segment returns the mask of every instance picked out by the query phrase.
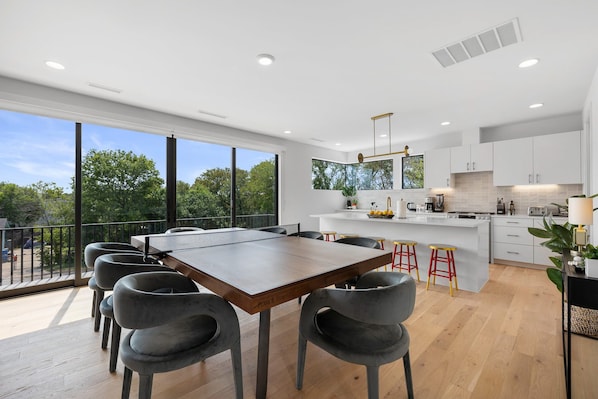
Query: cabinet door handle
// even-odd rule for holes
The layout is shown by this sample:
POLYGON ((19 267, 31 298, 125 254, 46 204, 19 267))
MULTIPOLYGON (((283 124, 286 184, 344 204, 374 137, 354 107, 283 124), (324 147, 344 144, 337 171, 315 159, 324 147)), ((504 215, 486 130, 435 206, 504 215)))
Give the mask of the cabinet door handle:
POLYGON ((475 166, 475 162, 476 161, 472 162, 472 170, 476 171, 474 170, 477 168, 475 166))
POLYGON ((513 234, 507 234, 508 237, 521 237, 519 235, 513 234))
POLYGON ((539 183, 540 181, 539 174, 536 174, 536 183, 539 183))
POLYGON ((469 171, 470 169, 470 164, 468 161, 466 165, 466 170, 469 171))
POLYGON ((450 187, 450 178, 447 178, 446 181, 446 186, 449 187, 450 187))
POLYGON ((508 221, 505 223, 510 224, 518 224, 521 222, 512 221, 508 221))
POLYGON ((512 254, 519 255, 519 252, 513 251, 507 251, 507 253, 512 254))
POLYGON ((533 183, 533 178, 532 174, 528 174, 528 183, 531 183, 529 184, 533 183))

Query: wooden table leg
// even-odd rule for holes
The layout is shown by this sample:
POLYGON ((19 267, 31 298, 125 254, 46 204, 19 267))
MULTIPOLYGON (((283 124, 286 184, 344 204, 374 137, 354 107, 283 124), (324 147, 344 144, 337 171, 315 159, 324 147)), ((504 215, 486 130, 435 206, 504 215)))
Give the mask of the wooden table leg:
POLYGON ((257 377, 256 375, 256 399, 265 399, 267 390, 268 369, 269 347, 270 323, 270 318, 271 314, 270 309, 260 312, 258 343, 257 377))

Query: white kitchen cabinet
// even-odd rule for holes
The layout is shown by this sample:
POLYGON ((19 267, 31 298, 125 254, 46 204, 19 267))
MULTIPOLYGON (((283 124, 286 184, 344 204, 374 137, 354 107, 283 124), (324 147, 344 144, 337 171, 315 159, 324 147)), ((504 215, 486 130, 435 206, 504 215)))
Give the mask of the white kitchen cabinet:
POLYGON ((492 218, 493 232, 493 256, 496 263, 500 263, 500 259, 510 261, 526 263, 534 263, 534 259, 533 236, 530 235, 527 229, 532 226, 533 221, 528 218, 504 217, 492 218))
POLYGON ((494 142, 494 167, 493 180, 495 186, 546 184, 581 184, 581 137, 579 131, 570 132, 526 138, 494 142))
POLYGON ((442 148, 444 149, 429 150, 424 153, 424 184, 425 188, 434 188, 451 187, 450 162, 450 148, 442 148))
POLYGON ((482 143, 480 144, 474 144, 458 147, 453 147, 450 149, 451 169, 451 173, 463 173, 485 171, 493 171, 493 143, 482 143))

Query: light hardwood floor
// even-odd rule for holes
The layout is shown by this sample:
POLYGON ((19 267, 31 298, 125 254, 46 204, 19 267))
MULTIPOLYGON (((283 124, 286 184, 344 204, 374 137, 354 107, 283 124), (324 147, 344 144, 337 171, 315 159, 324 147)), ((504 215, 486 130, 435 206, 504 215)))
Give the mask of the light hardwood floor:
MULTIPOLYGON (((479 294, 460 291, 450 299, 447 286, 436 286, 426 291, 424 282, 418 284, 415 311, 406 324, 411 336, 411 356, 415 395, 416 399, 489 398, 532 398, 545 399, 565 397, 560 328, 560 295, 542 271, 514 267, 491 265, 490 281, 479 294)), ((108 373, 108 352, 100 349, 100 333, 93 332, 90 314, 91 292, 87 287, 67 289, 0 301, 0 398, 120 398, 123 366, 120 362, 116 373, 108 373)), ((308 349, 303 391, 295 390, 297 325, 300 307, 294 300, 272 309, 272 320, 268 398, 366 398, 365 368, 340 361, 311 345, 308 349)), ((184 369, 155 376, 153 398, 233 398, 234 393, 229 354, 225 353, 184 369)), ((598 398, 598 341, 579 336, 573 336, 573 397, 579 399, 598 398)), ((242 336, 244 390, 246 398, 254 398, 258 317, 239 311, 242 336)), ((380 398, 405 398, 406 394, 402 362, 398 361, 380 368, 380 398)), ((136 397, 138 380, 135 375, 131 397, 136 397)))

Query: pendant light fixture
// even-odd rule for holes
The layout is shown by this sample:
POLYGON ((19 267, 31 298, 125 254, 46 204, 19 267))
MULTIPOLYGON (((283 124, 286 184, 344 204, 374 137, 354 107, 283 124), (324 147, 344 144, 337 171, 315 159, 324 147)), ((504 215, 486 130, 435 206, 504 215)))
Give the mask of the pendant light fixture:
POLYGON ((408 150, 409 148, 406 144, 403 151, 392 152, 391 145, 392 138, 391 135, 391 117, 394 113, 387 113, 371 117, 371 119, 373 122, 374 144, 374 154, 369 156, 365 156, 361 153, 358 154, 358 162, 362 163, 364 159, 393 155, 399 154, 409 155, 408 150), (388 118, 388 132, 389 148, 389 152, 382 154, 376 154, 376 120, 384 118, 388 118))

